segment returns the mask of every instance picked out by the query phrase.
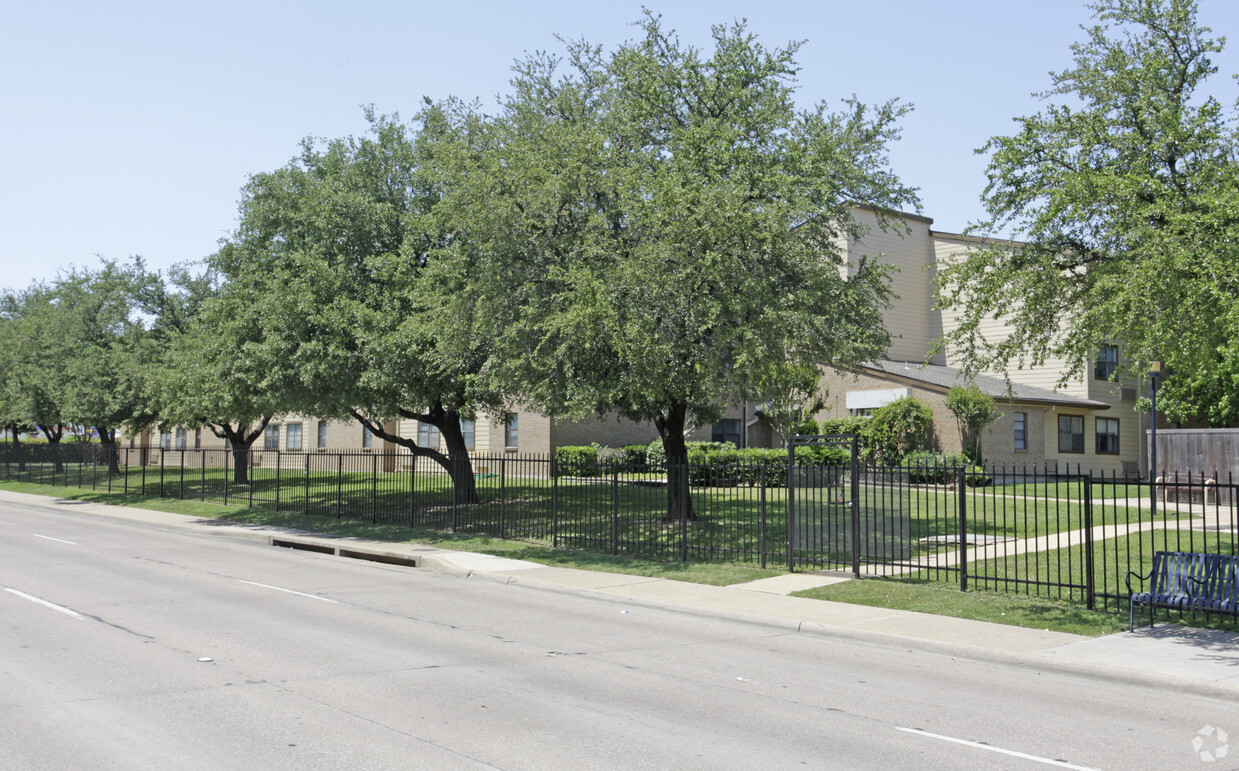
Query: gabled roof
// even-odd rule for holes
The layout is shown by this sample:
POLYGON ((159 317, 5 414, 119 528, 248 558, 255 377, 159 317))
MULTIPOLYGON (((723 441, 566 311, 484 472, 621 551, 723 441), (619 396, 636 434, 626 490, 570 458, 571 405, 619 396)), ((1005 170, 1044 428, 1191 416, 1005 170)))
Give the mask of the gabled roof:
POLYGON ((985 375, 978 375, 969 381, 960 370, 942 365, 924 365, 913 362, 894 361, 882 359, 861 367, 884 378, 915 385, 933 391, 944 393, 954 386, 968 386, 970 382, 997 401, 1046 405, 1097 410, 1109 409, 1110 405, 1103 402, 1013 382, 1009 383, 1001 378, 985 375))

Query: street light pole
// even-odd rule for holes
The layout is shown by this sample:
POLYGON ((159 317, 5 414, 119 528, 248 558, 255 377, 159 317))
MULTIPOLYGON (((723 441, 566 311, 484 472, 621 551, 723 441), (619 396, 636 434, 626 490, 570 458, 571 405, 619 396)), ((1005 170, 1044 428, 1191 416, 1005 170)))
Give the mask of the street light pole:
POLYGON ((1157 419, 1157 389, 1162 367, 1162 362, 1158 361, 1149 362, 1149 372, 1151 396, 1150 466, 1149 471, 1151 515, 1156 516, 1157 510, 1156 480, 1157 476, 1157 447, 1156 443, 1157 419))

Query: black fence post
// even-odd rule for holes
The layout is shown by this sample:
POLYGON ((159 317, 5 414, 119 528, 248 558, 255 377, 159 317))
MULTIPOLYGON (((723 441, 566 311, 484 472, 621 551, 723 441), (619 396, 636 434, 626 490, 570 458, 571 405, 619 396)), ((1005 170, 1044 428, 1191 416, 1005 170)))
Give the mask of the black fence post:
POLYGON ((759 512, 760 516, 759 525, 759 541, 760 565, 762 569, 766 569, 767 565, 767 552, 766 545, 767 523, 766 498, 766 467, 763 465, 759 467, 759 491, 760 501, 759 512))
POLYGON ((619 465, 615 462, 611 460, 612 480, 611 490, 612 496, 611 539, 611 552, 612 556, 618 556, 619 516, 619 465))
POLYGON ((418 500, 414 497, 414 493, 418 490, 418 457, 410 452, 409 457, 409 527, 413 527, 418 517, 418 500))
POLYGON ((253 457, 252 451, 248 451, 246 454, 247 499, 247 507, 253 508, 253 504, 256 472, 255 474, 255 467, 252 461, 253 457))
POLYGON ((276 452, 275 481, 274 502, 275 510, 278 514, 280 507, 281 479, 280 477, 281 453, 276 452))
POLYGON ((371 515, 371 523, 374 524, 377 520, 377 465, 378 455, 372 455, 372 484, 370 513, 371 515))
POLYGON ((681 496, 680 501, 680 563, 689 562, 689 502, 693 496, 693 491, 690 487, 691 483, 689 476, 689 464, 684 464, 680 469, 680 478, 684 481, 683 485, 676 483, 675 487, 676 493, 681 496))
POLYGON ((181 448, 180 453, 179 486, 178 495, 178 499, 181 500, 185 499, 184 492, 185 462, 185 450, 181 448))
POLYGON ((860 560, 861 542, 860 504, 859 493, 859 463, 854 459, 850 483, 851 500, 849 504, 851 541, 852 546, 851 553, 852 570, 854 578, 859 579, 861 575, 860 560))
POLYGON ((500 482, 499 505, 499 529, 501 538, 504 538, 504 530, 506 522, 506 456, 502 456, 500 460, 500 482))
POLYGON ((795 567, 794 546, 794 533, 795 523, 794 504, 795 492, 794 469, 794 442, 789 439, 788 444, 788 456, 786 474, 786 516, 787 536, 786 540, 787 556, 787 566, 788 572, 793 572, 795 567))
POLYGON ((958 518, 958 544, 960 587, 961 592, 968 592, 967 549, 967 502, 964 467, 959 467, 957 474, 958 518))
POLYGON ((552 544, 553 548, 559 548, 558 505, 558 472, 555 453, 551 453, 549 460, 549 467, 551 478, 551 514, 552 544))
POLYGON ((201 470, 201 499, 204 503, 206 499, 206 463, 207 451, 205 450, 199 449, 201 470))
POLYGON ((161 446, 160 453, 160 467, 159 498, 165 498, 165 451, 161 446))
POLYGON ((229 478, 230 474, 229 467, 229 463, 233 461, 232 457, 233 453, 230 447, 230 441, 226 446, 224 453, 224 501, 223 505, 228 506, 229 488, 229 478))
POLYGON ((127 496, 128 494, 129 449, 126 447, 124 454, 123 486, 123 494, 127 496))
POLYGON ((342 518, 343 504, 342 485, 343 453, 337 454, 337 478, 336 501, 336 515, 337 519, 342 518))
POLYGON ((1096 604, 1096 594, 1094 572, 1095 566, 1093 530, 1093 500, 1092 477, 1091 473, 1087 476, 1082 477, 1084 504, 1084 536, 1086 604, 1088 610, 1095 610, 1096 604))
POLYGON ((305 459, 305 477, 304 492, 303 511, 304 515, 308 516, 309 512, 311 489, 311 456, 307 453, 305 459))

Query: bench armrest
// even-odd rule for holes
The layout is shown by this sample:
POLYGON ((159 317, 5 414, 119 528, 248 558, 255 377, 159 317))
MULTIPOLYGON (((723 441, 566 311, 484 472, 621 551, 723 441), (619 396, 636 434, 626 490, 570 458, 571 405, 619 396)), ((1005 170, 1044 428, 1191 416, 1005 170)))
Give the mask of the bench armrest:
POLYGON ((1153 574, 1152 569, 1149 574, 1145 575, 1134 571, 1129 571, 1125 577, 1125 581, 1127 589, 1129 595, 1133 594, 1131 580, 1133 576, 1139 579, 1141 583, 1152 578, 1153 574))

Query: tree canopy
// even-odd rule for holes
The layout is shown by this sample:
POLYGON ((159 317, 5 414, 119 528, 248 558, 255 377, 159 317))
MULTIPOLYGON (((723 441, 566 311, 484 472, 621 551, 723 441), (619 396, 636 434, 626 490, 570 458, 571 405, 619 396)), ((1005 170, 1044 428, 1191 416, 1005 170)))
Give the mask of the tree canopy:
POLYGON ((959 314, 960 326, 941 343, 962 355, 970 371, 1041 365, 1050 357, 1062 357, 1072 364, 1063 381, 1082 373, 1103 345, 1118 343, 1122 353, 1116 380, 1141 372, 1151 360, 1165 361, 1177 374, 1166 382, 1164 394, 1178 413, 1200 412, 1221 423, 1239 419, 1239 399, 1235 399, 1239 369, 1239 172, 1234 111, 1206 93, 1207 80, 1218 72, 1210 59, 1224 44, 1198 23, 1194 0, 1110 0, 1091 5, 1098 23, 1072 48, 1073 66, 1053 76, 1044 111, 1017 119, 1017 133, 992 138, 979 152, 991 154, 983 199, 989 217, 970 231, 989 238, 1008 231, 1015 242, 992 240, 939 271, 939 301, 959 314), (984 335, 987 320, 1005 319, 1011 334, 1000 339, 984 335))
POLYGON ((686 461, 685 429, 716 420, 729 403, 769 393, 811 365, 852 366, 881 354, 889 342, 880 311, 891 295, 885 271, 870 261, 846 264, 841 244, 864 235, 852 207, 870 204, 888 226, 890 211, 918 206, 915 191, 901 184, 888 167, 885 148, 898 137, 897 121, 909 108, 894 101, 869 107, 852 98, 832 113, 823 103, 803 111, 793 105, 797 44, 767 50, 741 23, 713 28, 714 51, 706 52, 684 45, 650 13, 639 26, 645 35, 609 53, 583 42, 567 44, 566 58, 537 54, 515 66, 511 91, 494 117, 457 102, 434 106, 425 118, 443 122, 429 157, 443 189, 440 211, 457 238, 441 246, 429 267, 462 289, 450 293, 448 318, 478 318, 488 323, 498 352, 486 374, 503 390, 556 417, 613 412, 629 419, 654 421, 673 467, 686 461))
POLYGON ((281 412, 300 412, 326 418, 356 418, 376 435, 439 463, 453 475, 458 496, 467 501, 473 498, 473 477, 461 423, 479 410, 501 410, 502 403, 477 375, 489 359, 489 343, 459 317, 440 318, 441 296, 456 284, 425 279, 439 234, 428 218, 438 194, 422 172, 417 128, 367 111, 372 130, 364 137, 305 142, 296 160, 273 172, 254 175, 245 189, 240 227, 211 262, 226 279, 225 298, 235 298, 233 314, 256 326, 246 340, 246 355, 262 363, 267 373, 255 381, 275 397, 281 412), (447 448, 420 445, 415 436, 402 435, 388 424, 394 418, 414 419, 437 428, 447 448), (438 338, 443 329, 450 329, 455 347, 445 356, 438 338))

